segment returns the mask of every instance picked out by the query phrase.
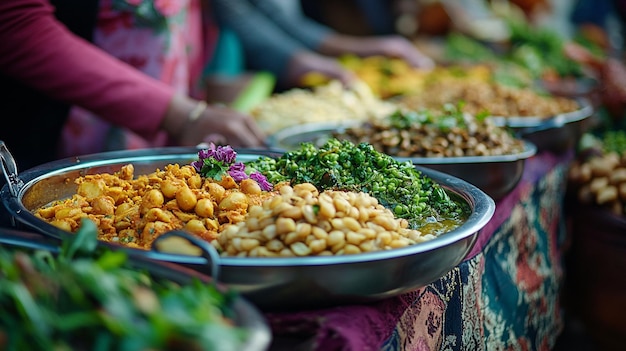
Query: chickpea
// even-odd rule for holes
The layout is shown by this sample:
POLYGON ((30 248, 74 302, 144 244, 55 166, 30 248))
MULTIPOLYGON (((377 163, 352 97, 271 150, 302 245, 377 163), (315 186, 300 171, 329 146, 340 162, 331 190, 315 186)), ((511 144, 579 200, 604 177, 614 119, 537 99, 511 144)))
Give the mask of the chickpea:
POLYGON ((49 223, 56 227, 63 230, 68 231, 72 231, 73 228, 72 227, 69 221, 61 220, 54 220, 49 223))
POLYGON ((232 177, 228 176, 223 176, 219 182, 217 183, 220 185, 225 189, 227 190, 232 189, 234 189, 238 187, 238 185, 232 177))
POLYGON ((175 197, 181 185, 180 183, 171 179, 165 179, 161 184, 161 191, 162 193, 165 197, 170 199, 175 197))
POLYGON ((199 189, 202 185, 202 179, 200 175, 199 174, 195 174, 191 176, 190 176, 187 181, 188 184, 191 189, 199 189))
POLYGON ((189 165, 185 165, 183 166, 177 165, 178 167, 178 174, 180 178, 189 178, 194 175, 196 174, 196 172, 194 168, 189 165))
MULTIPOLYGON (((60 200, 58 204, 36 210, 35 215, 49 222, 55 221, 57 225, 72 231, 77 230, 79 219, 86 217, 94 221, 98 227, 99 239, 127 244, 132 243, 133 247, 148 249, 156 236, 168 230, 189 228, 203 238, 209 240, 220 237, 219 233, 231 225, 241 221, 247 216, 248 203, 260 203, 263 196, 271 197, 272 193, 257 192, 256 183, 252 181, 242 188, 251 194, 244 194, 237 184, 227 191, 223 186, 212 180, 202 178, 190 165, 169 164, 155 172, 133 178, 134 169, 131 165, 122 167, 121 171, 111 174, 101 173, 77 178, 75 182, 82 195, 77 194, 66 200, 60 200), (217 203, 222 203, 223 211, 216 211, 217 203), (127 233, 136 233, 135 237, 127 233)), ((259 228, 274 219, 268 217, 261 206, 256 206, 259 228)), ((262 231, 258 229, 249 233, 249 238, 262 237, 262 231)), ((255 252, 260 255, 265 255, 267 250, 258 248, 255 252)), ((236 248, 227 248, 230 253, 240 255, 236 248)), ((219 246, 225 248, 231 246, 224 242, 219 246)), ((233 184, 221 183, 231 187, 233 184)))
POLYGON ((90 200, 103 195, 106 184, 103 179, 91 179, 93 180, 83 182, 79 185, 77 190, 77 194, 83 196, 88 200, 90 200))
POLYGON ((248 199, 246 195, 240 192, 231 192, 220 202, 218 206, 219 210, 224 211, 234 211, 240 209, 246 209, 247 211, 248 205, 248 199))
POLYGON ((242 192, 246 194, 259 195, 262 191, 262 190, 260 186, 255 180, 251 179, 245 179, 240 182, 239 187, 242 192))
POLYGON ((205 183, 205 185, 209 193, 214 200, 218 203, 222 201, 225 195, 226 191, 226 189, 217 183, 209 182, 210 183, 205 183))
POLYGON ((151 222, 159 221, 169 223, 173 222, 171 218, 170 218, 166 212, 159 208, 151 208, 146 214, 144 218, 148 221, 151 222))
POLYGON ((185 224, 185 230, 189 231, 190 233, 197 234, 201 234, 207 231, 206 227, 204 226, 203 222, 197 219, 193 219, 191 220, 185 224))
POLYGON ((163 193, 159 190, 155 189, 151 189, 143 196, 142 203, 142 209, 147 209, 161 207, 164 203, 164 198, 163 193))
POLYGON ((193 192, 193 191, 186 186, 182 186, 176 194, 176 201, 178 205, 182 210, 186 211, 190 211, 194 209, 196 205, 197 201, 196 195, 193 192))
POLYGON ((129 180, 133 179, 134 173, 134 167, 132 164, 128 164, 123 166, 118 173, 118 175, 121 179, 125 180, 129 180))
POLYGON ((202 217, 207 218, 213 217, 214 213, 214 208, 213 201, 210 199, 204 198, 198 200, 195 207, 195 212, 198 216, 202 217))

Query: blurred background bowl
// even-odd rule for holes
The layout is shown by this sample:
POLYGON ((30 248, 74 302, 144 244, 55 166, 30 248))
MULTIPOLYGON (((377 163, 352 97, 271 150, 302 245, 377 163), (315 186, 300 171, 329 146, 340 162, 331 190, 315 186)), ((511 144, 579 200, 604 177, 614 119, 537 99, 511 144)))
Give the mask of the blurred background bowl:
MULTIPOLYGON (((474 185, 496 200, 500 199, 509 193, 518 183, 523 173, 526 160, 536 154, 537 148, 534 144, 528 141, 524 141, 524 150, 519 153, 506 155, 490 156, 437 157, 398 157, 394 155, 389 155, 400 161, 410 161, 414 164, 437 170, 462 179, 474 185)), ((285 128, 270 136, 267 142, 273 147, 288 150, 295 150, 304 142, 310 142, 317 146, 321 145, 332 136, 333 132, 342 132, 347 128, 357 126, 363 122, 328 122, 324 123, 313 123, 285 128)))
POLYGON ((588 99, 578 99, 580 106, 578 110, 549 117, 535 117, 531 116, 511 117, 500 117, 496 116, 492 117, 497 125, 511 128, 517 137, 530 141, 537 147, 538 152, 545 151, 549 151, 557 153, 563 153, 574 149, 583 133, 590 128, 590 119, 594 112, 594 107, 588 99))

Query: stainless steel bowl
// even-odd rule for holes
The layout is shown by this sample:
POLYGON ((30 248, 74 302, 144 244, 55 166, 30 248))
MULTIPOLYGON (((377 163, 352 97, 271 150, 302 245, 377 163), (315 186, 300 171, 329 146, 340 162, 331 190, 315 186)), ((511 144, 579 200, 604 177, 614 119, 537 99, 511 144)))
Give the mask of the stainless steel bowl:
POLYGON ((395 157, 401 161, 410 160, 415 164, 434 169, 460 178, 476 186, 495 200, 499 200, 511 192, 520 181, 524 171, 525 161, 536 154, 537 150, 536 146, 532 143, 528 141, 524 141, 524 150, 520 153, 508 155, 488 156, 448 157, 436 157, 407 158, 395 157))
MULTIPOLYGON (((232 323, 246 331, 246 337, 241 346, 241 351, 264 351, 269 349, 272 337, 270 328, 264 317, 256 307, 240 296, 236 296, 232 304, 232 323)), ((149 272, 155 279, 170 281, 182 285, 192 284, 196 280, 209 284, 213 283, 211 277, 194 270, 170 262, 156 261, 139 255, 129 256, 128 267, 149 272)), ((46 251, 56 254, 60 251, 60 240, 54 240, 42 234, 6 228, 0 228, 0 247, 4 247, 10 250, 14 248, 26 251, 46 251)), ((227 288, 219 285, 215 287, 224 293, 228 293, 227 288)))
POLYGON ((519 137, 529 141, 536 145, 538 151, 549 151, 559 153, 565 152, 574 148, 580 137, 587 130, 589 118, 594 114, 594 109, 589 99, 583 98, 578 99, 580 107, 578 110, 546 118, 542 117, 525 116, 521 117, 516 116, 504 117, 495 116, 491 117, 497 125, 509 127, 519 137))
MULTIPOLYGON (((430 283, 441 277, 461 262, 475 243, 478 234, 491 218, 495 210, 495 204, 492 198, 476 187, 458 178, 426 168, 419 168, 424 174, 443 186, 452 197, 468 204, 472 210, 469 218, 461 226, 430 241, 399 249, 344 256, 292 258, 257 258, 221 257, 214 262, 200 257, 187 256, 117 247, 149 258, 182 264, 208 274, 212 271, 212 265, 219 265, 219 282, 237 290, 246 298, 263 310, 287 310, 366 302, 393 296, 417 289, 430 283)), ((72 234, 55 227, 33 215, 33 210, 52 201, 70 196, 77 191, 73 179, 88 174, 118 171, 122 166, 130 163, 134 165, 136 175, 149 173, 170 163, 187 164, 197 158, 197 148, 164 148, 158 149, 104 153, 62 160, 42 165, 8 177, 9 184, 2 188, 0 196, 16 227, 22 227, 57 238, 72 234)), ((260 150, 238 150, 238 160, 245 162, 264 156, 276 157, 278 153, 260 150)))
MULTIPOLYGON (((410 161, 414 164, 437 170, 460 178, 476 186, 497 201, 510 193, 520 180, 524 170, 525 160, 535 155, 537 151, 537 147, 529 141, 524 141, 524 150, 519 153, 507 155, 493 156, 438 157, 400 157, 389 155, 400 161, 410 161)), ((310 142, 317 146, 321 145, 330 138, 333 132, 341 132, 348 128, 360 125, 362 122, 348 121, 350 122, 339 122, 313 123, 285 128, 272 135, 268 139, 268 143, 273 147, 289 150, 297 149, 304 142, 310 142)))

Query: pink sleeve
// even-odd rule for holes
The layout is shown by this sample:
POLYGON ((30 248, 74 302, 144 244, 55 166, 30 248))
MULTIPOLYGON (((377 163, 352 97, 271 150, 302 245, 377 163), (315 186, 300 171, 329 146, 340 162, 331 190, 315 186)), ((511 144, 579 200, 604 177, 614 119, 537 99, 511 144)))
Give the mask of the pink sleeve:
POLYGON ((11 0, 0 2, 0 74, 8 75, 56 99, 85 108, 115 124, 123 126, 145 135, 153 133, 158 129, 173 94, 173 89, 167 85, 144 74, 111 56, 79 37, 74 35, 53 16, 53 8, 46 0, 11 0))

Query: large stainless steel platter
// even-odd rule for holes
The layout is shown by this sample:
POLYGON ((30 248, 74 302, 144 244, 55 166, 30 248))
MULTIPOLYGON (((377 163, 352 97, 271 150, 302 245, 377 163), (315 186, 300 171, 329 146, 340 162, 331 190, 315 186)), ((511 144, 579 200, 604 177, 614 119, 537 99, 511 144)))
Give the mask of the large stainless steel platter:
MULTIPOLYGON (((398 157, 394 155, 389 155, 400 161, 410 161, 414 164, 437 170, 460 178, 476 186, 495 200, 501 199, 513 190, 520 180, 524 170, 525 160, 536 154, 537 148, 532 142, 524 141, 524 150, 519 153, 506 155, 488 156, 440 157, 398 157)), ((351 122, 341 122, 313 123, 285 128, 270 136, 267 141, 272 147, 290 150, 297 149, 302 142, 309 142, 319 146, 331 137, 333 132, 341 132, 350 127, 357 126, 363 122, 349 121, 351 122)))
MULTIPOLYGON (((492 198, 476 187, 460 179, 434 170, 418 167, 424 174, 443 186, 450 196, 467 203, 471 209, 471 214, 463 225, 432 240, 405 248, 354 255, 298 258, 257 258, 221 257, 215 262, 199 257, 169 254, 116 247, 154 259, 182 264, 208 274, 212 269, 211 263, 219 265, 219 282, 237 290, 245 297, 263 310, 303 309, 342 304, 352 304, 377 300, 408 292, 429 284, 444 275, 462 261, 475 243, 478 233, 490 220, 495 210, 495 204, 492 198)), ((72 180, 87 174, 118 171, 122 166, 130 163, 134 165, 136 175, 149 173, 170 163, 186 164, 196 159, 198 150, 193 148, 163 148, 159 149, 104 153, 56 161, 33 168, 9 178, 11 186, 5 185, 0 193, 4 205, 12 218, 15 227, 24 228, 58 238, 73 234, 57 228, 37 218, 31 211, 54 200, 71 196, 77 190, 72 180)), ((239 161, 253 160, 262 155, 279 156, 275 152, 259 150, 237 150, 239 161)))

